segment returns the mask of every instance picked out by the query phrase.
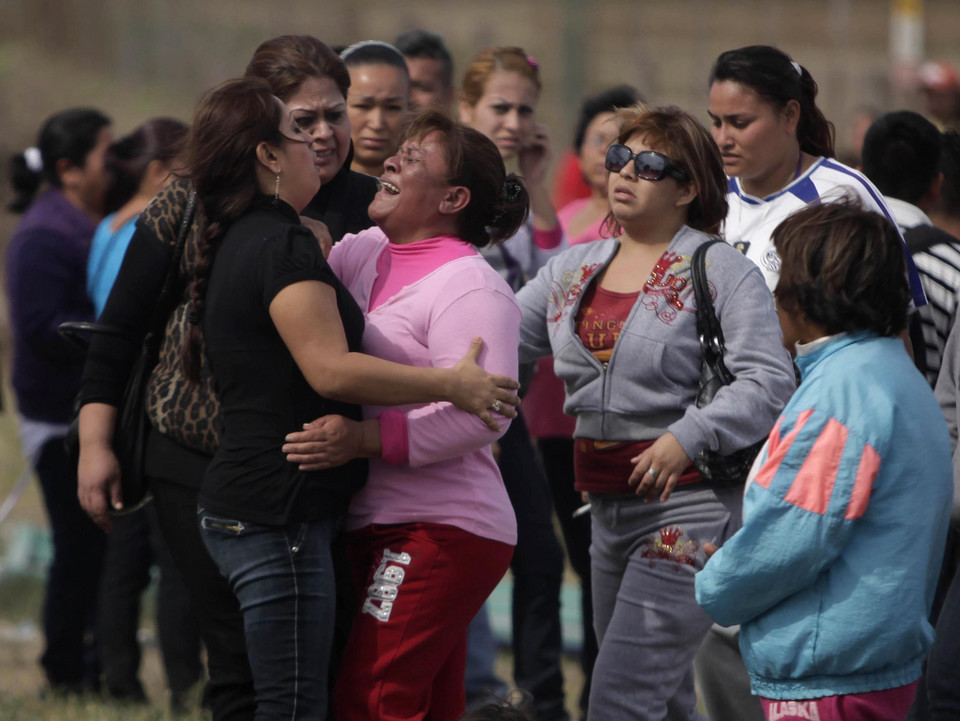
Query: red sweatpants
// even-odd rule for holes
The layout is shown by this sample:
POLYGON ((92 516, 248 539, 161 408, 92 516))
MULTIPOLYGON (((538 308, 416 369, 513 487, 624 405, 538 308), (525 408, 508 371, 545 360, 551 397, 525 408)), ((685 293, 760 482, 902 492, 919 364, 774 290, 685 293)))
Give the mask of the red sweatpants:
POLYGON ((465 709, 464 682, 467 626, 508 568, 514 546, 483 538, 448 525, 418 523, 368 527, 351 534, 349 551, 359 603, 334 692, 334 714, 337 721, 456 721, 465 709))

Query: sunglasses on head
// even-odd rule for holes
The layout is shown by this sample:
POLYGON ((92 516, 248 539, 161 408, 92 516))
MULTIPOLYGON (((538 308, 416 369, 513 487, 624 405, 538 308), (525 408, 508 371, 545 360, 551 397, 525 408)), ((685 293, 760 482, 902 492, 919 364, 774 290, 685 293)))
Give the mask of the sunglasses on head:
POLYGON ((650 181, 658 181, 669 175, 681 182, 689 182, 689 176, 685 171, 672 164, 668 157, 658 152, 647 150, 634 154, 629 147, 619 143, 609 145, 605 160, 605 168, 612 172, 620 172, 633 159, 636 173, 639 178, 650 181))

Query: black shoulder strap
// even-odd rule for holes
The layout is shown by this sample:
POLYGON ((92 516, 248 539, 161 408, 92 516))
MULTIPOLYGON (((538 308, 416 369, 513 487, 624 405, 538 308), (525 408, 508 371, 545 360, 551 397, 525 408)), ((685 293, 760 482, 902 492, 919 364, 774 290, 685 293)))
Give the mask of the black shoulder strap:
POLYGON ((911 255, 927 251, 934 246, 945 243, 958 243, 958 239, 945 231, 930 225, 920 225, 906 229, 903 233, 904 240, 911 255))
POLYGON ((192 227, 196 208, 196 192, 191 189, 188 196, 184 214, 179 227, 176 243, 169 268, 151 320, 150 332, 156 336, 162 334, 168 317, 178 303, 179 272, 186 241, 192 227))
POLYGON ((716 316, 709 288, 705 263, 706 253, 709 246, 723 241, 715 238, 705 242, 698 247, 694 253, 691 263, 691 269, 697 308, 697 327, 702 351, 705 357, 712 359, 722 358, 724 350, 724 342, 721 326, 716 316))

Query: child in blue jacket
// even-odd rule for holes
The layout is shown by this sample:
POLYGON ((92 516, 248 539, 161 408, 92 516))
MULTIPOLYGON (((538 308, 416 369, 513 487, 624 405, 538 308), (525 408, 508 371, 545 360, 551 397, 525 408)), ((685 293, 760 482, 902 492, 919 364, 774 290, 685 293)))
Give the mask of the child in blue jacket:
POLYGON ((882 217, 845 202, 810 206, 786 219, 772 235, 783 266, 775 295, 785 344, 793 352, 803 380, 772 431, 751 473, 744 497, 744 526, 713 555, 696 578, 696 600, 721 625, 741 624, 740 644, 755 694, 760 696, 768 719, 864 720, 903 721, 912 702, 924 655, 933 642, 933 629, 927 620, 944 548, 952 496, 950 444, 943 418, 928 384, 915 369, 899 336, 905 326, 909 294, 897 230, 882 217))

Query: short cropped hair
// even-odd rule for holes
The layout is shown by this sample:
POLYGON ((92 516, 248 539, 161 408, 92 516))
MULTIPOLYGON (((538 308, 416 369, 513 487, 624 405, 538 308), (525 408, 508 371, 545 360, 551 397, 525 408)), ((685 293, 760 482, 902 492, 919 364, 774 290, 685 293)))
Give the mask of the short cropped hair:
POLYGON ((936 178, 940 168, 941 134, 932 123, 917 113, 909 111, 898 111, 882 115, 873 122, 864 137, 862 149, 862 170, 884 195, 915 204, 925 195, 936 178))
POLYGON ((882 336, 896 336, 905 328, 910 292, 906 277, 904 252, 899 233, 894 225, 880 214, 866 210, 856 201, 845 199, 835 202, 809 205, 791 215, 774 230, 772 240, 781 260, 780 278, 774 293, 778 303, 784 311, 800 314, 830 335, 842 332, 872 331, 882 336))
POLYGON ((414 29, 406 32, 398 36, 394 44, 397 49, 407 58, 421 58, 439 60, 442 66, 443 82, 445 87, 453 87, 453 62, 452 57, 441 36, 429 31, 421 29, 414 29))

